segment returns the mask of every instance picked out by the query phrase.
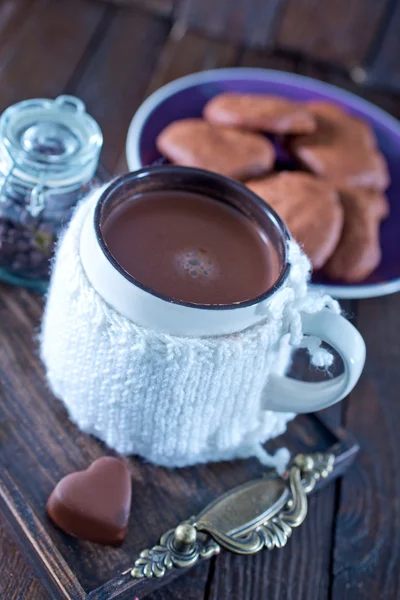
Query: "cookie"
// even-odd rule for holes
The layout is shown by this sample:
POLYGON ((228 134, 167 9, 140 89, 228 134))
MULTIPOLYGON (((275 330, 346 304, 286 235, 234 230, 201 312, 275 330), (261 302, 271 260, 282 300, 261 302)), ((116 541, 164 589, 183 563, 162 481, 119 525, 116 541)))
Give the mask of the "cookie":
POLYGON ((344 223, 341 238, 333 255, 327 263, 324 269, 325 274, 331 279, 344 281, 350 283, 356 283, 362 281, 372 273, 379 264, 381 259, 381 252, 379 236, 379 229, 381 221, 388 216, 389 206, 386 198, 382 193, 372 190, 350 188, 340 190, 340 198, 344 211, 344 223))
POLYGON ((218 127, 200 119, 185 119, 171 123, 158 136, 156 141, 157 149, 173 163, 186 166, 200 168, 216 172, 223 175, 242 180, 266 174, 272 169, 275 159, 275 151, 273 145, 265 136, 228 127, 218 127))
POLYGON ((327 102, 310 102, 307 106, 316 119, 317 125, 316 131, 308 135, 297 136, 289 142, 291 150, 300 163, 313 173, 330 180, 340 187, 360 187, 383 190, 388 187, 390 180, 386 161, 378 149, 374 133, 368 123, 345 112, 339 107, 327 102))
POLYGON ((332 254, 339 240, 343 222, 343 212, 337 191, 327 182, 317 178, 310 174, 298 172, 283 172, 267 178, 249 181, 245 184, 274 209, 286 223, 293 237, 302 245, 312 264, 315 269, 321 268, 332 254))
POLYGON ((232 92, 227 92, 218 95, 211 99, 204 108, 203 117, 212 124, 232 126, 252 130, 278 134, 299 134, 313 132, 316 128, 316 120, 306 106, 279 96, 255 94, 243 94, 232 92))

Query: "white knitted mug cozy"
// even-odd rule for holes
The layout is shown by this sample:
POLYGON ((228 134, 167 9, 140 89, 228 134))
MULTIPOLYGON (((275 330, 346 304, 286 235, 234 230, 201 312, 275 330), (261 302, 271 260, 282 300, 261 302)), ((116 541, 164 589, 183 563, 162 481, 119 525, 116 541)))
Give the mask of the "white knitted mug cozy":
MULTIPOLYGON (((54 394, 63 401, 72 420, 84 431, 94 435, 122 454, 137 454, 154 463, 171 467, 257 455, 265 464, 272 464, 261 445, 284 432, 287 422, 296 415, 263 409, 268 392, 268 383, 271 373, 284 373, 291 349, 304 344, 301 320, 301 313, 316 313, 324 307, 339 313, 338 304, 328 296, 312 294, 307 288, 310 270, 309 262, 294 241, 289 241, 288 256, 291 267, 287 280, 270 299, 264 321, 239 333, 206 338, 177 337, 146 329, 135 324, 109 306, 90 284, 82 267, 79 250, 80 233, 85 217, 99 194, 81 203, 58 245, 49 289, 41 334, 41 356, 46 368, 48 381, 54 394)), ((331 364, 332 356, 310 337, 312 362, 325 368, 331 364)))

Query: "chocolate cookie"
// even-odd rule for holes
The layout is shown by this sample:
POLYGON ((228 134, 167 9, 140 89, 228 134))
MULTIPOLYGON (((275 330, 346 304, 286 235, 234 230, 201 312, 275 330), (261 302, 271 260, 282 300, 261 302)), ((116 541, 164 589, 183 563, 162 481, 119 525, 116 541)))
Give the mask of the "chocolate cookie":
POLYGON ((347 113, 337 106, 327 102, 311 102, 307 106, 316 119, 317 125, 316 131, 308 135, 302 135, 294 138, 290 143, 290 148, 301 164, 314 173, 330 180, 340 187, 361 187, 382 190, 387 188, 390 180, 386 162, 383 156, 377 148, 376 138, 372 129, 366 122, 347 113))
POLYGON ((342 234, 335 252, 325 266, 324 271, 329 278, 341 280, 350 283, 360 282, 372 273, 378 265, 381 259, 381 252, 379 236, 379 229, 381 221, 388 215, 389 207, 387 199, 382 193, 372 190, 349 188, 340 191, 340 198, 344 211, 344 222, 342 234))
POLYGON ((229 127, 215 126, 201 119, 185 119, 171 123, 158 136, 156 142, 158 150, 174 164, 200 168, 216 172, 226 176, 241 180, 266 174, 272 169, 275 159, 275 152, 272 143, 262 135, 243 131, 229 127))
POLYGON ((206 105, 203 112, 204 118, 212 124, 232 126, 252 130, 280 134, 297 134, 313 132, 316 128, 316 120, 306 106, 279 96, 255 94, 243 94, 232 92, 226 92, 213 97, 206 105))
POLYGON ((322 267, 335 249, 340 237, 343 221, 343 212, 336 190, 327 182, 307 173, 293 172, 283 172, 267 178, 249 181, 246 185, 272 207, 286 223, 294 238, 302 245, 314 268, 318 269, 322 267))

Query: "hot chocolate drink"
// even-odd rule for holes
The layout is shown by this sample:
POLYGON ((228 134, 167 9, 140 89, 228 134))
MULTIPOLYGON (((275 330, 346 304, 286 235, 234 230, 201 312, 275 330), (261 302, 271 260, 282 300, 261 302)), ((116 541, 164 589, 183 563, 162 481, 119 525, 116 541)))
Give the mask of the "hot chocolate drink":
POLYGON ((279 273, 278 257, 276 251, 259 225, 230 205, 199 194, 185 191, 166 190, 146 192, 122 203, 111 211, 102 226, 102 234, 110 252, 123 269, 142 284, 157 293, 179 301, 201 304, 230 304, 253 299, 267 291, 277 280, 279 273))

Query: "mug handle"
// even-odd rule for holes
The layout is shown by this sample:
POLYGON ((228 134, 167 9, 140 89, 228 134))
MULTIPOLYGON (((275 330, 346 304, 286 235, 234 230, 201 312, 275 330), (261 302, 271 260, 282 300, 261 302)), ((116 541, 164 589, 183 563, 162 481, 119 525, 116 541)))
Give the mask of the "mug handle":
POLYGON ((332 380, 321 382, 303 382, 285 376, 271 375, 267 387, 268 397, 262 409, 284 412, 306 413, 317 411, 332 405, 341 400, 352 391, 360 376, 365 362, 366 349, 364 340, 356 328, 342 316, 325 309, 316 314, 302 314, 303 331, 305 335, 316 336, 334 348, 342 358, 344 365, 344 373, 332 380))

